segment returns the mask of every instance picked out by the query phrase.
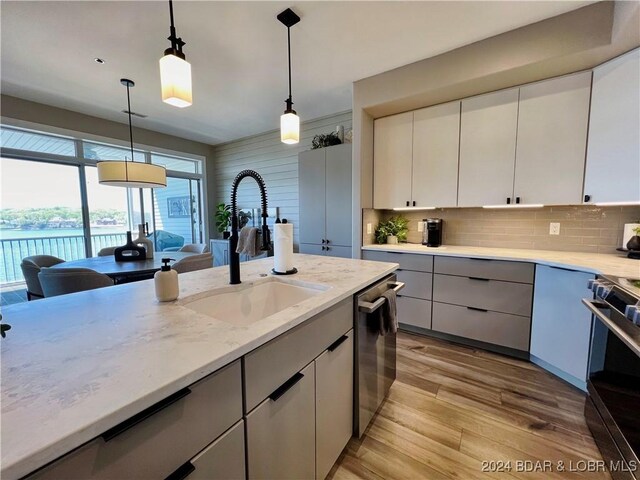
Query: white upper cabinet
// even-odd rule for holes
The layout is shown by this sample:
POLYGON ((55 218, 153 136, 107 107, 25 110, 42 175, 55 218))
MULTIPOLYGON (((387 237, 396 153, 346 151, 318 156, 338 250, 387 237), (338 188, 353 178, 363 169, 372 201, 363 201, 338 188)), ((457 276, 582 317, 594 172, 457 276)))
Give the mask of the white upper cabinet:
POLYGON ((514 194, 517 203, 555 205, 582 203, 583 180, 588 124, 591 80, 591 72, 582 72, 524 86, 520 88, 514 194))
POLYGON ((411 199, 412 149, 413 111, 402 114, 376 119, 374 123, 374 209, 388 209, 399 207, 409 206, 411 199))
POLYGON ((590 197, 589 202, 640 202, 640 49, 636 49, 594 69, 586 169, 584 195, 590 197))
POLYGON ((458 207, 474 207, 488 205, 506 204, 512 197, 513 189, 518 109, 518 88, 513 88, 462 100, 462 109, 461 120, 458 207))
POLYGON ((460 124, 460 100, 415 111, 413 123, 413 147, 412 190, 412 206, 421 207, 453 207, 457 206, 458 159, 460 124))

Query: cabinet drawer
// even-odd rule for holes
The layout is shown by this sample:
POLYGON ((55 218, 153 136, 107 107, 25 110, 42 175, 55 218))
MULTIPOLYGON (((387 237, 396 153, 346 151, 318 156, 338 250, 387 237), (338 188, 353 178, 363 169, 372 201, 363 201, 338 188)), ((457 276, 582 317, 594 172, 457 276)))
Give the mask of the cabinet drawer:
POLYGON ((246 417, 247 435, 247 462, 249 479, 315 479, 315 373, 314 362, 311 363, 301 371, 302 378, 276 400, 266 399, 246 417))
POLYGON ((324 351, 327 347, 353 327, 353 300, 349 298, 328 310, 318 315, 244 356, 245 394, 245 412, 249 412, 254 408, 283 383, 324 351))
POLYGON ((326 350, 315 360, 316 408, 316 478, 321 480, 325 478, 338 458, 351 437, 353 430, 353 370, 354 364, 353 329, 345 336, 348 338, 334 348, 326 350))
POLYGON ((397 308, 398 322, 401 324, 415 326, 427 329, 432 329, 432 320, 431 301, 425 300, 402 296, 397 298, 397 308))
POLYGON ((189 387, 190 393, 107 441, 102 436, 95 439, 34 474, 28 479, 113 479, 164 478, 197 454, 205 446, 242 418, 242 393, 240 361, 236 361, 189 387))
MULTIPOLYGON (((193 470, 187 474, 189 480, 242 480, 246 479, 245 472, 244 423, 242 420, 234 426, 201 452, 189 462, 193 470)), ((177 474, 180 472, 175 472, 176 476, 171 478, 187 478, 177 474)), ((187 471, 180 469, 186 474, 188 470, 187 471)))
POLYGON ((503 346, 523 351, 528 351, 529 345, 530 319, 525 317, 494 312, 472 310, 467 307, 437 303, 433 302, 433 311, 432 330, 503 346))
POLYGON ((499 312, 531 317, 533 285, 492 280, 487 280, 465 277, 434 274, 433 300, 440 302, 464 306, 470 306, 499 312))
POLYGON ((433 255, 413 254, 393 252, 373 251, 365 250, 363 253, 363 259, 368 260, 387 262, 394 263, 398 263, 400 269, 427 272, 433 272, 433 255))
POLYGON ((400 295, 404 296, 430 300, 432 296, 432 280, 433 274, 431 273, 418 272, 407 270, 398 270, 396 273, 398 281, 405 283, 405 287, 401 291, 400 295))
POLYGON ((533 284, 535 264, 528 263, 485 259, 436 256, 434 264, 434 273, 474 277, 533 284))

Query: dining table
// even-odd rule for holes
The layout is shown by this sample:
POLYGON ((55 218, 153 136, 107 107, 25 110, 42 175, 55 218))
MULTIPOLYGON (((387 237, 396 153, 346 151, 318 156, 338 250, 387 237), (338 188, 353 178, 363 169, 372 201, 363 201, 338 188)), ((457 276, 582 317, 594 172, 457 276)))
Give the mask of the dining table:
POLYGON ((120 261, 116 261, 114 255, 93 257, 63 262, 50 267, 59 269, 70 268, 87 268, 106 275, 112 278, 116 284, 125 283, 152 278, 154 273, 160 270, 163 258, 168 258, 177 261, 195 254, 192 252, 155 252, 153 258, 142 260, 120 261))

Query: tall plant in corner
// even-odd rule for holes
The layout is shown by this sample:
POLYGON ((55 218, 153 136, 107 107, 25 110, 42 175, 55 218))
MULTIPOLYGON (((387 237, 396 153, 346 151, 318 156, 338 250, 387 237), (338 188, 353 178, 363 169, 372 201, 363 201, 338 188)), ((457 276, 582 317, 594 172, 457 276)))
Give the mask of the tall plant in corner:
POLYGON ((228 230, 231 222, 231 206, 224 203, 218 203, 216 209, 215 218, 217 231, 222 234, 225 239, 229 238, 230 234, 228 230))

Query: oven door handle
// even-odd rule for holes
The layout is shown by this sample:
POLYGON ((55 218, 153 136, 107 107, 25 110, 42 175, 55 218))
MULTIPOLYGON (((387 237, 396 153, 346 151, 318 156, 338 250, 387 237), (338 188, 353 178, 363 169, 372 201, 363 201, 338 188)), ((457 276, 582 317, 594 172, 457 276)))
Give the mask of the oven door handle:
MULTIPOLYGON (((386 301, 384 297, 380 297, 374 302, 358 301, 358 308, 359 312, 368 313, 368 314, 372 313, 382 306, 386 301)), ((397 282, 391 282, 387 285, 392 288, 396 293, 405 287, 405 283, 396 281, 397 282)))
POLYGON ((628 334, 609 318, 606 315, 602 310, 611 309, 608 305, 602 302, 595 301, 588 299, 582 299, 582 303, 589 309, 591 313, 604 323, 607 328, 611 331, 621 340, 636 353, 636 355, 640 356, 640 348, 633 339, 628 334))

